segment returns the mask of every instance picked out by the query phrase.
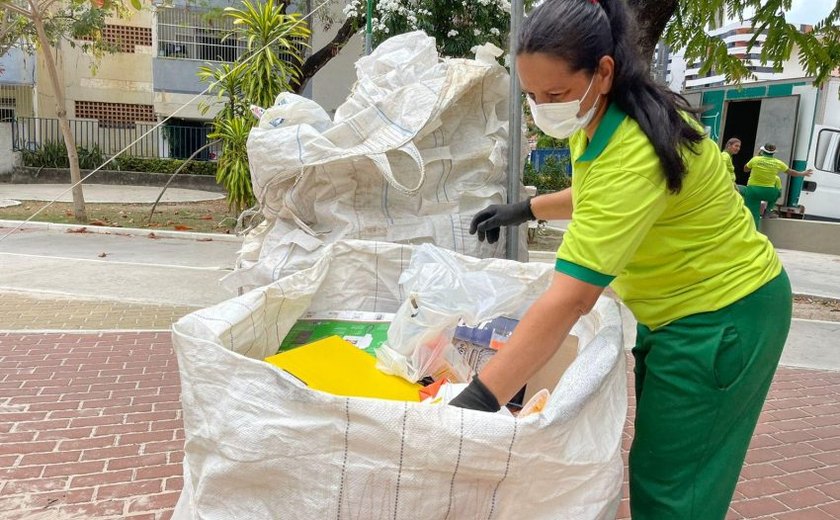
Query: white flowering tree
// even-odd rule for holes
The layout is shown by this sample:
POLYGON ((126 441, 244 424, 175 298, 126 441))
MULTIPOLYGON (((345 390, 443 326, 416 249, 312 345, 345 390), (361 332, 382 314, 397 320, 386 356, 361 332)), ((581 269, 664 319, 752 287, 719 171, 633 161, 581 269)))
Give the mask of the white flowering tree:
MULTIPOLYGON (((438 50, 443 56, 462 57, 472 56, 471 48, 489 42, 503 49, 507 47, 510 16, 510 2, 506 0, 379 0, 375 3, 372 24, 374 45, 393 35, 421 29, 437 40, 438 50)), ((349 17, 365 18, 366 0, 352 0, 345 8, 345 15, 349 17)))

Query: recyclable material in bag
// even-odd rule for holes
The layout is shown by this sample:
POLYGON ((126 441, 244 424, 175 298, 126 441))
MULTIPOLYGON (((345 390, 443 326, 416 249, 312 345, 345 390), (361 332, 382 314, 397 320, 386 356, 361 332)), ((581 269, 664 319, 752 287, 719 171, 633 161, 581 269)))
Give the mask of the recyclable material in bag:
MULTIPOLYGON (((453 343, 453 338, 460 322, 463 332, 466 326, 475 328, 485 321, 504 316, 521 316, 533 300, 533 287, 526 281, 505 273, 497 273, 484 269, 481 263, 466 265, 453 260, 452 256, 443 250, 430 245, 420 245, 412 258, 409 266, 399 280, 409 297, 399 308, 388 332, 388 341, 377 350, 378 367, 386 373, 397 375, 413 382, 430 376, 436 379, 443 374, 453 383, 468 382, 477 365, 487 361, 490 353, 473 360, 473 355, 464 348, 465 357, 453 343)), ((544 279, 545 287, 550 283, 552 272, 547 272, 544 279)))
POLYGON ((285 351, 331 336, 338 336, 373 356, 379 347, 387 338, 387 332, 394 315, 390 313, 367 313, 355 311, 330 311, 321 313, 308 313, 298 320, 283 340, 278 352, 285 351))
MULTIPOLYGON (((292 376, 262 360, 273 354, 292 326, 306 313, 352 308, 367 312, 395 312, 408 296, 399 281, 416 250, 411 246, 363 241, 341 241, 328 247, 321 258, 311 267, 217 305, 185 316, 173 326, 173 340, 181 381, 185 439, 184 486, 173 520, 297 520, 330 519, 344 520, 441 519, 615 520, 623 478, 621 443, 627 403, 626 369, 618 305, 605 296, 578 322, 538 382, 533 377, 528 386, 535 393, 544 388, 552 391, 542 412, 519 419, 447 406, 338 396, 305 388, 292 376), (561 369, 548 370, 555 360, 561 369)), ((484 270, 500 283, 529 287, 520 303, 523 307, 544 292, 552 275, 552 266, 475 258, 444 251, 459 268, 484 270)))
POLYGON ((268 357, 265 361, 286 371, 310 388, 337 395, 411 401, 419 401, 421 385, 408 383, 399 378, 381 373, 375 367, 375 360, 352 344, 337 336, 332 336, 295 349, 268 357))
POLYGON ((462 320, 454 331, 453 343, 458 352, 470 368, 471 373, 475 374, 479 373, 496 352, 506 344, 518 322, 515 318, 499 317, 479 323, 476 327, 470 327, 462 320))

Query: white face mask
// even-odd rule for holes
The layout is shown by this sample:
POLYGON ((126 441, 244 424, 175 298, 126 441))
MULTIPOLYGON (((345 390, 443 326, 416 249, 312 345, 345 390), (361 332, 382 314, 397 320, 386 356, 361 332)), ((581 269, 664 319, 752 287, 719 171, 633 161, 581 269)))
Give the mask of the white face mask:
POLYGON ((588 94, 594 82, 594 74, 588 88, 581 99, 569 102, 536 104, 529 96, 528 100, 535 123, 539 129, 549 136, 559 139, 566 139, 576 131, 587 126, 591 121, 597 109, 597 100, 588 112, 581 117, 577 117, 581 109, 581 104, 588 94))

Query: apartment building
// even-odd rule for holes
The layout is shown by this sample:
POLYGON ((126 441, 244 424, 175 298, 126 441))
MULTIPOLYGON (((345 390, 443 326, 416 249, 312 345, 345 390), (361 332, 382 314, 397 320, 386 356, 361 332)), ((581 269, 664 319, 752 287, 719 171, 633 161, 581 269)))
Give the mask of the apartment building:
MULTIPOLYGON (((743 60, 746 66, 756 78, 746 79, 742 83, 799 78, 806 75, 798 61, 798 49, 794 48, 791 58, 779 67, 761 63, 761 55, 762 47, 766 39, 766 33, 759 33, 753 46, 750 50, 748 47, 755 34, 750 21, 728 23, 709 30, 708 34, 725 42, 729 54, 743 60)), ((678 54, 673 59, 669 67, 672 79, 670 83, 673 87, 681 84, 684 91, 700 88, 726 85, 726 79, 724 75, 714 70, 701 74, 702 62, 697 62, 686 63, 682 55, 678 54), (681 70, 684 65, 684 77, 681 70)), ((810 25, 801 25, 800 30, 804 32, 812 30, 810 25)))
MULTIPOLYGON (((203 94, 208 86, 197 77, 199 66, 235 61, 244 51, 243 42, 223 38, 232 28, 232 23, 220 13, 226 7, 239 4, 238 0, 205 0, 199 3, 182 0, 157 0, 129 18, 109 20, 102 37, 117 46, 118 51, 95 60, 80 48, 63 41, 56 50, 58 73, 65 87, 66 110, 81 146, 96 144, 107 154, 114 154, 164 119, 168 128, 154 132, 135 145, 130 154, 159 157, 186 157, 206 141, 207 124, 218 110, 217 97, 203 94), (211 107, 205 113, 201 108, 203 103, 211 107)), ((0 59, 0 119, 31 118, 19 124, 18 147, 33 147, 43 140, 59 140, 56 99, 44 60, 35 55, 14 48, 0 59)), ((336 56, 307 87, 304 93, 332 112, 346 97, 355 79, 353 65, 361 54, 363 41, 357 35, 340 55, 336 56)), ((335 24, 327 31, 315 22, 310 44, 315 50, 330 41, 339 24, 335 24)), ((294 8, 306 13, 311 6, 307 0, 294 8)))

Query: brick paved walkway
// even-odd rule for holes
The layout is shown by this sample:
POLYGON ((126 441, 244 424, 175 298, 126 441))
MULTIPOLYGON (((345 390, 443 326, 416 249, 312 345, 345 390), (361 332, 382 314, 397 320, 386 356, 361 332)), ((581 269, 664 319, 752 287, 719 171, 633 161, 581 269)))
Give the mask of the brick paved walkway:
POLYGON ((28 520, 106 518, 129 518, 133 520, 159 520, 169 518, 182 486, 181 469, 183 438, 177 367, 167 333, 96 334, 0 334, 0 484, 0 518, 28 520))
POLYGON ((166 330, 178 319, 188 313, 198 309, 192 307, 75 299, 49 296, 41 297, 16 293, 0 293, 0 328, 7 330, 69 330, 138 329, 151 330, 155 329, 166 330))
MULTIPOLYGON (((821 520, 840 519, 840 372, 810 370, 779 367, 750 447, 727 519, 821 520)), ((630 409, 625 429, 623 454, 626 464, 632 433, 632 419, 635 409, 631 372, 628 386, 630 409)), ((618 520, 630 519, 625 468, 624 498, 619 511, 618 520)), ((632 358, 628 356, 628 365, 632 364, 632 358)))
MULTIPOLYGON (((85 334, 0 334, 0 519, 45 520, 119 519, 156 520, 168 519, 182 485, 181 470, 183 434, 178 395, 178 375, 168 333, 133 333, 85 334)), ((729 518, 746 519, 810 520, 840 518, 840 373, 781 368, 774 384, 745 465, 729 518)), ((628 518, 626 497, 618 518, 628 518)), ((629 445, 630 427, 625 431, 625 447, 629 445)))

